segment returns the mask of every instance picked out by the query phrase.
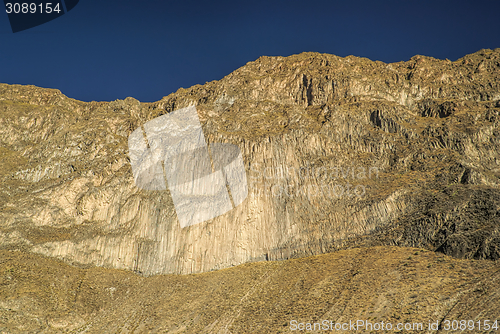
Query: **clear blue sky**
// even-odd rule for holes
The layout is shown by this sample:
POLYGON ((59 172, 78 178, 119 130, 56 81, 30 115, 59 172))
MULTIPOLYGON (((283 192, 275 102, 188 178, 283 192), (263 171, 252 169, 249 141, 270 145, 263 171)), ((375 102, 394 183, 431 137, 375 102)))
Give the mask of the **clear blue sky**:
POLYGON ((92 0, 80 0, 79 4, 71 11, 59 18, 37 27, 13 34, 6 13, 0 12, 0 82, 12 84, 27 84, 60 89, 66 96, 85 101, 110 101, 131 96, 145 102, 156 101, 180 88, 220 79, 234 70, 263 55, 274 56, 286 56, 306 51, 329 53, 341 56, 354 55, 387 62, 406 60, 417 54, 453 60, 483 48, 500 48, 500 0, 456 1, 441 0, 429 1, 318 1, 314 0, 294 1, 244 1, 92 0))

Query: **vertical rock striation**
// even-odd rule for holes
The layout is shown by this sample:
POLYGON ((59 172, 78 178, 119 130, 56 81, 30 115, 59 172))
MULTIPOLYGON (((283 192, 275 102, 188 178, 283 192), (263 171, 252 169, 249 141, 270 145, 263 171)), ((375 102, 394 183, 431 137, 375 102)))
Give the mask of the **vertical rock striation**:
POLYGON ((357 246, 382 244, 425 247, 459 257, 496 259, 500 257, 500 156, 500 49, 479 51, 453 62, 418 55, 405 62, 387 64, 350 56, 343 58, 325 54, 305 53, 288 57, 260 57, 220 80, 179 90, 154 103, 142 103, 132 98, 110 102, 81 102, 66 97, 58 91, 30 86, 0 85, 0 246, 9 249, 22 249, 63 259, 74 264, 103 266, 133 270, 144 274, 205 272, 250 261, 284 259, 357 246), (232 143, 241 149, 247 175, 249 195, 243 203, 227 213, 203 223, 184 228, 180 227, 169 191, 141 190, 134 185, 128 154, 127 140, 130 133, 151 119, 190 105, 196 105, 207 143, 232 143))

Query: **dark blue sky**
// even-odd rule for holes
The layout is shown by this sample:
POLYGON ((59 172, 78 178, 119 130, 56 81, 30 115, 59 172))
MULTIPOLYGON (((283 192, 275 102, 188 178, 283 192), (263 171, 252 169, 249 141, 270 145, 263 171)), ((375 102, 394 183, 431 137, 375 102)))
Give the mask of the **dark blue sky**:
POLYGON ((500 48, 500 0, 466 1, 350 1, 346 2, 306 0, 300 1, 244 1, 80 0, 79 4, 71 11, 57 19, 37 27, 13 34, 6 13, 0 13, 0 82, 26 84, 59 89, 67 96, 84 101, 110 101, 131 96, 143 102, 156 101, 180 88, 220 79, 234 70, 263 55, 274 56, 286 56, 306 51, 329 53, 341 56, 354 55, 387 62, 406 60, 417 54, 453 60, 483 48, 500 48))

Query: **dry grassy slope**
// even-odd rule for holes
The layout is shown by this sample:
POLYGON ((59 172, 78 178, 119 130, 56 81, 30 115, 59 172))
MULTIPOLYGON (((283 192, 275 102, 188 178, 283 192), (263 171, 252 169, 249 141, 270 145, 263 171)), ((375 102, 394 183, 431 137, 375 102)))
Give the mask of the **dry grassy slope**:
POLYGON ((63 333, 281 333, 290 332, 290 321, 311 322, 326 319, 341 322, 360 319, 375 322, 422 322, 452 320, 500 320, 500 267, 499 262, 460 260, 422 249, 393 247, 370 247, 350 250, 286 261, 253 263, 208 273, 181 276, 163 275, 145 278, 126 271, 99 268, 79 269, 56 260, 22 252, 1 251, 0 259, 0 330, 9 333, 63 333))
POLYGON ((500 49, 479 51, 453 62, 418 56, 406 62, 387 64, 362 58, 305 53, 288 57, 261 57, 219 80, 177 91, 154 103, 142 103, 130 97, 122 101, 86 103, 67 98, 58 91, 30 86, 0 85, 0 248, 29 251, 60 258, 71 263, 133 270, 144 274, 205 272, 255 260, 292 258, 356 246, 395 245, 422 247, 463 258, 496 259, 500 257, 500 86, 500 49), (236 209, 211 221, 181 230, 168 192, 147 192, 135 188, 127 155, 127 138, 129 133, 150 119, 193 103, 197 105, 208 142, 232 142, 241 147, 249 179, 259 186, 250 186, 250 197, 236 209), (265 180, 261 171, 279 166, 324 168, 377 167, 381 171, 378 178, 329 178, 323 181, 315 177, 265 180), (274 186, 295 190, 343 185, 347 183, 366 186, 366 197, 337 197, 325 192, 297 192, 295 196, 269 196, 258 192, 274 186))

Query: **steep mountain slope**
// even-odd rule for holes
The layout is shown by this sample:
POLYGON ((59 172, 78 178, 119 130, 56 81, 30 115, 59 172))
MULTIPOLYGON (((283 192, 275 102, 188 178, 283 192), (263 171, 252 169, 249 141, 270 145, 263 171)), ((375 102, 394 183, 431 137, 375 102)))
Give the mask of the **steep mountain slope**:
MULTIPOLYGON (((314 331, 292 331, 300 323, 323 323, 345 324, 362 322, 381 325, 407 326, 403 333, 437 333, 436 329, 428 331, 429 322, 439 327, 441 332, 452 332, 446 326, 458 328, 460 323, 453 324, 454 320, 466 320, 467 333, 498 333, 498 328, 491 327, 500 317, 500 269, 498 261, 480 260, 458 260, 441 254, 419 249, 395 247, 373 247, 345 250, 333 253, 285 261, 249 263, 236 267, 208 273, 188 275, 161 275, 145 278, 123 270, 96 268, 79 269, 50 258, 20 252, 0 251, 0 331, 10 333, 256 333, 310 333, 314 331), (485 330, 484 324, 488 324, 491 329, 485 330)), ((370 333, 369 327, 359 325, 357 331, 344 325, 345 331, 318 330, 313 332, 370 333)))
POLYGON ((407 62, 388 64, 361 58, 308 53, 287 57, 261 57, 220 80, 179 90, 155 103, 142 103, 130 97, 122 101, 86 103, 67 98, 58 91, 30 86, 0 85, 0 246, 6 250, 21 250, 59 258, 69 263, 131 270, 147 275, 162 273, 199 273, 232 266, 251 261, 286 259, 358 246, 397 245, 424 248, 463 258, 498 259, 500 255, 500 132, 500 49, 480 51, 452 62, 417 55, 407 62), (249 196, 240 206, 223 215, 200 224, 180 229, 169 191, 146 191, 135 187, 128 156, 127 139, 131 132, 151 119, 192 104, 196 106, 208 142, 234 143, 241 149, 248 179, 249 196))

